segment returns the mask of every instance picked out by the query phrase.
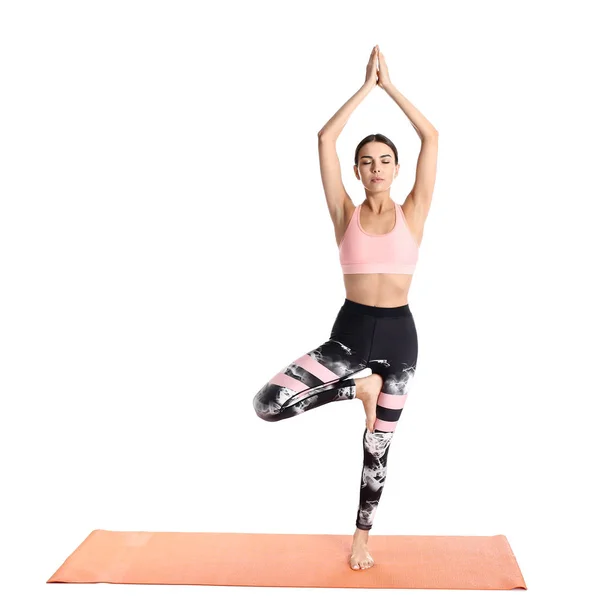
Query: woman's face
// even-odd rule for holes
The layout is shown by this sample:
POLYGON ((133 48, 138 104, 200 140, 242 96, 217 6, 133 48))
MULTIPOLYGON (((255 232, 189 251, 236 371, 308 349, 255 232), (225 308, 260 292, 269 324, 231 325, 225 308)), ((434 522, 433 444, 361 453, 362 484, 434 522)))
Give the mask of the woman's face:
POLYGON ((365 188, 371 191, 377 191, 389 189, 394 179, 398 173, 399 165, 395 165, 395 159, 393 151, 388 145, 381 142, 375 141, 368 143, 361 147, 358 159, 358 165, 355 166, 357 178, 361 180, 365 188), (374 181, 375 177, 381 179, 380 181, 374 181))

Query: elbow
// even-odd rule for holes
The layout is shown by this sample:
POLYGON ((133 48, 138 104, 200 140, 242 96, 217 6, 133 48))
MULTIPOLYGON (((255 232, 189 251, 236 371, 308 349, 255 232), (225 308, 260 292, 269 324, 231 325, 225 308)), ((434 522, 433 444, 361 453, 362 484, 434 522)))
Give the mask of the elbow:
POLYGON ((422 138, 423 140, 428 139, 438 139, 438 137, 439 133, 437 129, 433 128, 427 133, 423 134, 422 138))
POLYGON ((323 129, 317 133, 318 142, 325 142, 329 141, 334 143, 335 141, 336 143, 337 136, 329 134, 323 129))

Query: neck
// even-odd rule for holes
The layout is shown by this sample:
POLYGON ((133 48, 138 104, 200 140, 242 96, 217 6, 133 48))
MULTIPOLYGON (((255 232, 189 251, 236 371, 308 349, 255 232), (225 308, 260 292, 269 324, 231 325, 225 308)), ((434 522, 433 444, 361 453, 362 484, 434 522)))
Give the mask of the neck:
POLYGON ((364 202, 369 208, 373 213, 378 214, 394 209, 394 204, 393 200, 389 196, 388 191, 376 194, 367 194, 364 202))

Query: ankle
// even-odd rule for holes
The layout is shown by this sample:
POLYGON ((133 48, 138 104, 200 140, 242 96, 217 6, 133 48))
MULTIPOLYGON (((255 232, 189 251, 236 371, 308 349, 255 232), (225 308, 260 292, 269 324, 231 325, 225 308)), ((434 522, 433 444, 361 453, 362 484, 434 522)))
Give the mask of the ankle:
POLYGON ((363 394, 365 390, 365 386, 362 382, 361 380, 365 378, 356 378, 354 379, 355 385, 355 397, 360 398, 362 394, 363 394))
POLYGON ((372 377, 373 373, 370 373, 372 374, 363 377, 355 378, 356 390, 356 392, 358 392, 362 394, 366 392, 367 390, 367 383, 370 377, 372 377))

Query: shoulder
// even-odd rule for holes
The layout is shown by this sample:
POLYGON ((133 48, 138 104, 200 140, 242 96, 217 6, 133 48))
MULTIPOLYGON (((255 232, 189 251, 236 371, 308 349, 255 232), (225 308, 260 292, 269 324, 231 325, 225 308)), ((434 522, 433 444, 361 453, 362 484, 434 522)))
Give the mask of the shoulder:
POLYGON ((421 243, 423 235, 424 226, 426 218, 423 208, 420 203, 416 203, 411 193, 409 194, 403 204, 400 205, 404 218, 418 245, 421 243))
POLYGON ((417 201, 412 193, 409 193, 404 202, 400 206, 404 214, 405 219, 410 223, 412 223, 418 228, 422 229, 428 213, 428 206, 423 202, 417 201))
POLYGON ((343 203, 340 217, 334 226, 340 229, 346 229, 357 207, 353 202, 350 196, 347 194, 343 203))
POLYGON ((340 216, 334 224, 334 228, 337 242, 340 245, 346 231, 350 224, 357 207, 353 203, 350 197, 348 195, 343 207, 340 216))

